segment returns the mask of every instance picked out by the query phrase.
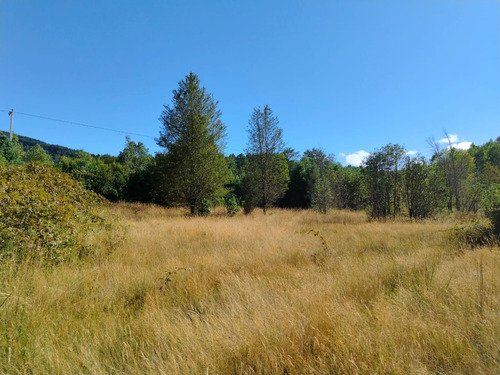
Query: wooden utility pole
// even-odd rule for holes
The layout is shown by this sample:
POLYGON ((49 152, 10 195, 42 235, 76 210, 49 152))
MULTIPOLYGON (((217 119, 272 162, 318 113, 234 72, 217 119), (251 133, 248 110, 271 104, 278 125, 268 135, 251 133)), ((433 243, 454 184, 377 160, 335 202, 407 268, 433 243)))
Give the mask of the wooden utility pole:
POLYGON ((14 111, 12 108, 11 111, 8 113, 10 117, 10 134, 9 138, 12 143, 13 135, 13 121, 14 111))

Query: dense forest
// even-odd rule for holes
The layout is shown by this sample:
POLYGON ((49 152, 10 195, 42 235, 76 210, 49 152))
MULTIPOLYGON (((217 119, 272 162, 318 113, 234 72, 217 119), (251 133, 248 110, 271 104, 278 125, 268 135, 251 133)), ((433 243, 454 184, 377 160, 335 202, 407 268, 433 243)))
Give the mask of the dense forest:
MULTIPOLYGON (((24 152, 28 152, 32 148, 37 145, 41 146, 46 153, 50 155, 53 161, 57 163, 62 156, 67 156, 74 157, 78 151, 70 148, 58 145, 50 144, 27 136, 17 135, 16 140, 21 147, 24 152)), ((1 131, 0 134, 1 134, 7 137, 9 136, 9 132, 1 131)))
POLYGON ((224 155, 226 129, 216 102, 200 83, 199 78, 191 72, 173 93, 172 105, 166 105, 160 117, 161 129, 157 142, 165 151, 152 156, 142 142, 136 143, 127 137, 124 148, 118 156, 96 155, 45 144, 20 142, 17 136, 10 142, 5 133, 0 135, 0 164, 5 166, 36 162, 48 165, 68 174, 88 189, 112 201, 150 202, 166 206, 188 206, 192 215, 207 215, 213 205, 226 205, 230 216, 242 208, 248 213, 258 206, 264 210, 272 206, 287 208, 313 208, 325 214, 330 208, 360 210, 367 210, 373 219, 404 217, 423 219, 442 212, 485 212, 494 222, 498 222, 498 208, 500 204, 500 137, 481 145, 473 145, 467 150, 455 149, 448 134, 448 144, 428 141, 435 150, 430 160, 418 155, 411 155, 400 145, 388 144, 372 152, 360 167, 343 166, 322 149, 310 149, 300 155, 292 148, 284 144, 278 119, 268 105, 256 109, 249 115, 248 132, 248 147, 245 153, 224 155))

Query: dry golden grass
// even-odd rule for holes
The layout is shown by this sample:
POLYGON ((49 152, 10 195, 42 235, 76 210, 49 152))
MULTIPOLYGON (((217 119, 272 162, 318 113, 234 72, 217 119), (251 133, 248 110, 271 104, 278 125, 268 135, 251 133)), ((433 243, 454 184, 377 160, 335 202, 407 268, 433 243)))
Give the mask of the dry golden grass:
POLYGON ((183 210, 167 210, 152 206, 121 204, 113 208, 129 228, 125 243, 107 258, 50 269, 4 264, 0 269, 0 373, 21 374, 382 374, 499 374, 500 364, 500 255, 498 247, 461 251, 448 245, 445 236, 452 223, 367 222, 362 212, 332 212, 325 216, 311 211, 272 210, 266 217, 260 212, 228 218, 220 214, 207 218, 188 218, 183 210))

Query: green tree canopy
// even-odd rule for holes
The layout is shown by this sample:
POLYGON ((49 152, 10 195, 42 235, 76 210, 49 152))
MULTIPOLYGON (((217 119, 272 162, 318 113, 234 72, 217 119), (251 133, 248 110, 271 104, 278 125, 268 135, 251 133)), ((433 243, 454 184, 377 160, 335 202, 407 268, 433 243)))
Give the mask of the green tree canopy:
POLYGON ((25 161, 28 163, 36 162, 38 163, 45 164, 49 165, 53 163, 51 156, 38 144, 36 144, 36 145, 30 148, 26 153, 24 157, 25 161))
POLYGON ((135 201, 150 202, 152 199, 153 183, 153 173, 155 162, 154 157, 149 154, 148 150, 142 142, 136 143, 126 136, 126 144, 124 149, 119 155, 117 159, 125 168, 127 176, 127 184, 124 190, 124 199, 131 201, 135 201))
POLYGON ((126 144, 124 150, 119 154, 118 158, 118 162, 122 163, 127 170, 127 174, 134 174, 142 172, 148 168, 154 158, 149 154, 149 151, 142 142, 135 143, 127 135, 126 140, 126 144))
POLYGON ((382 218, 391 215, 394 219, 400 211, 402 200, 402 180, 401 171, 403 164, 405 151, 402 146, 395 144, 389 144, 372 153, 364 162, 368 192, 368 198, 371 208, 371 216, 374 218, 382 218))
POLYGON ((110 200, 115 201, 123 199, 123 191, 127 183, 127 173, 124 166, 110 159, 105 156, 101 157, 91 155, 80 150, 74 158, 63 156, 60 161, 59 166, 63 172, 69 173, 74 179, 82 183, 86 188, 99 194, 110 200), (109 163, 104 162, 108 159, 109 163))
POLYGON ((15 134, 11 142, 8 137, 3 134, 0 134, 0 164, 20 165, 23 163, 23 159, 24 153, 22 148, 18 142, 18 138, 15 134))
POLYGON ((328 210, 334 206, 335 202, 335 182, 334 161, 332 156, 326 155, 324 151, 320 149, 313 148, 312 150, 306 150, 304 153, 303 162, 307 165, 309 165, 308 172, 308 180, 309 196, 311 200, 311 207, 312 207, 322 213, 326 214, 328 210))

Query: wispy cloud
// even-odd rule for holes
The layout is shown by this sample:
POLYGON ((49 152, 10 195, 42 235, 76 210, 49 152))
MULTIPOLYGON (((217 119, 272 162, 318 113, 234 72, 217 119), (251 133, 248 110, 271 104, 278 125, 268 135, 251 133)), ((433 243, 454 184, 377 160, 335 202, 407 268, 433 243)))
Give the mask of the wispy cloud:
POLYGON ((344 158, 345 158, 346 164, 354 166, 360 166, 363 162, 370 154, 364 150, 360 150, 349 154, 341 153, 338 155, 344 158))
POLYGON ((435 143, 440 144, 446 144, 446 149, 453 148, 462 150, 466 150, 470 148, 472 144, 472 142, 461 140, 459 143, 459 136, 456 134, 448 134, 448 137, 442 138, 436 141, 435 142, 435 143))
POLYGON ((456 134, 448 134, 448 137, 445 137, 440 139, 436 141, 436 143, 443 144, 449 144, 449 143, 453 144, 458 143, 459 139, 458 135, 456 134))
POLYGON ((406 155, 411 156, 417 155, 418 153, 417 151, 411 150, 409 151, 408 152, 407 150, 406 155))

